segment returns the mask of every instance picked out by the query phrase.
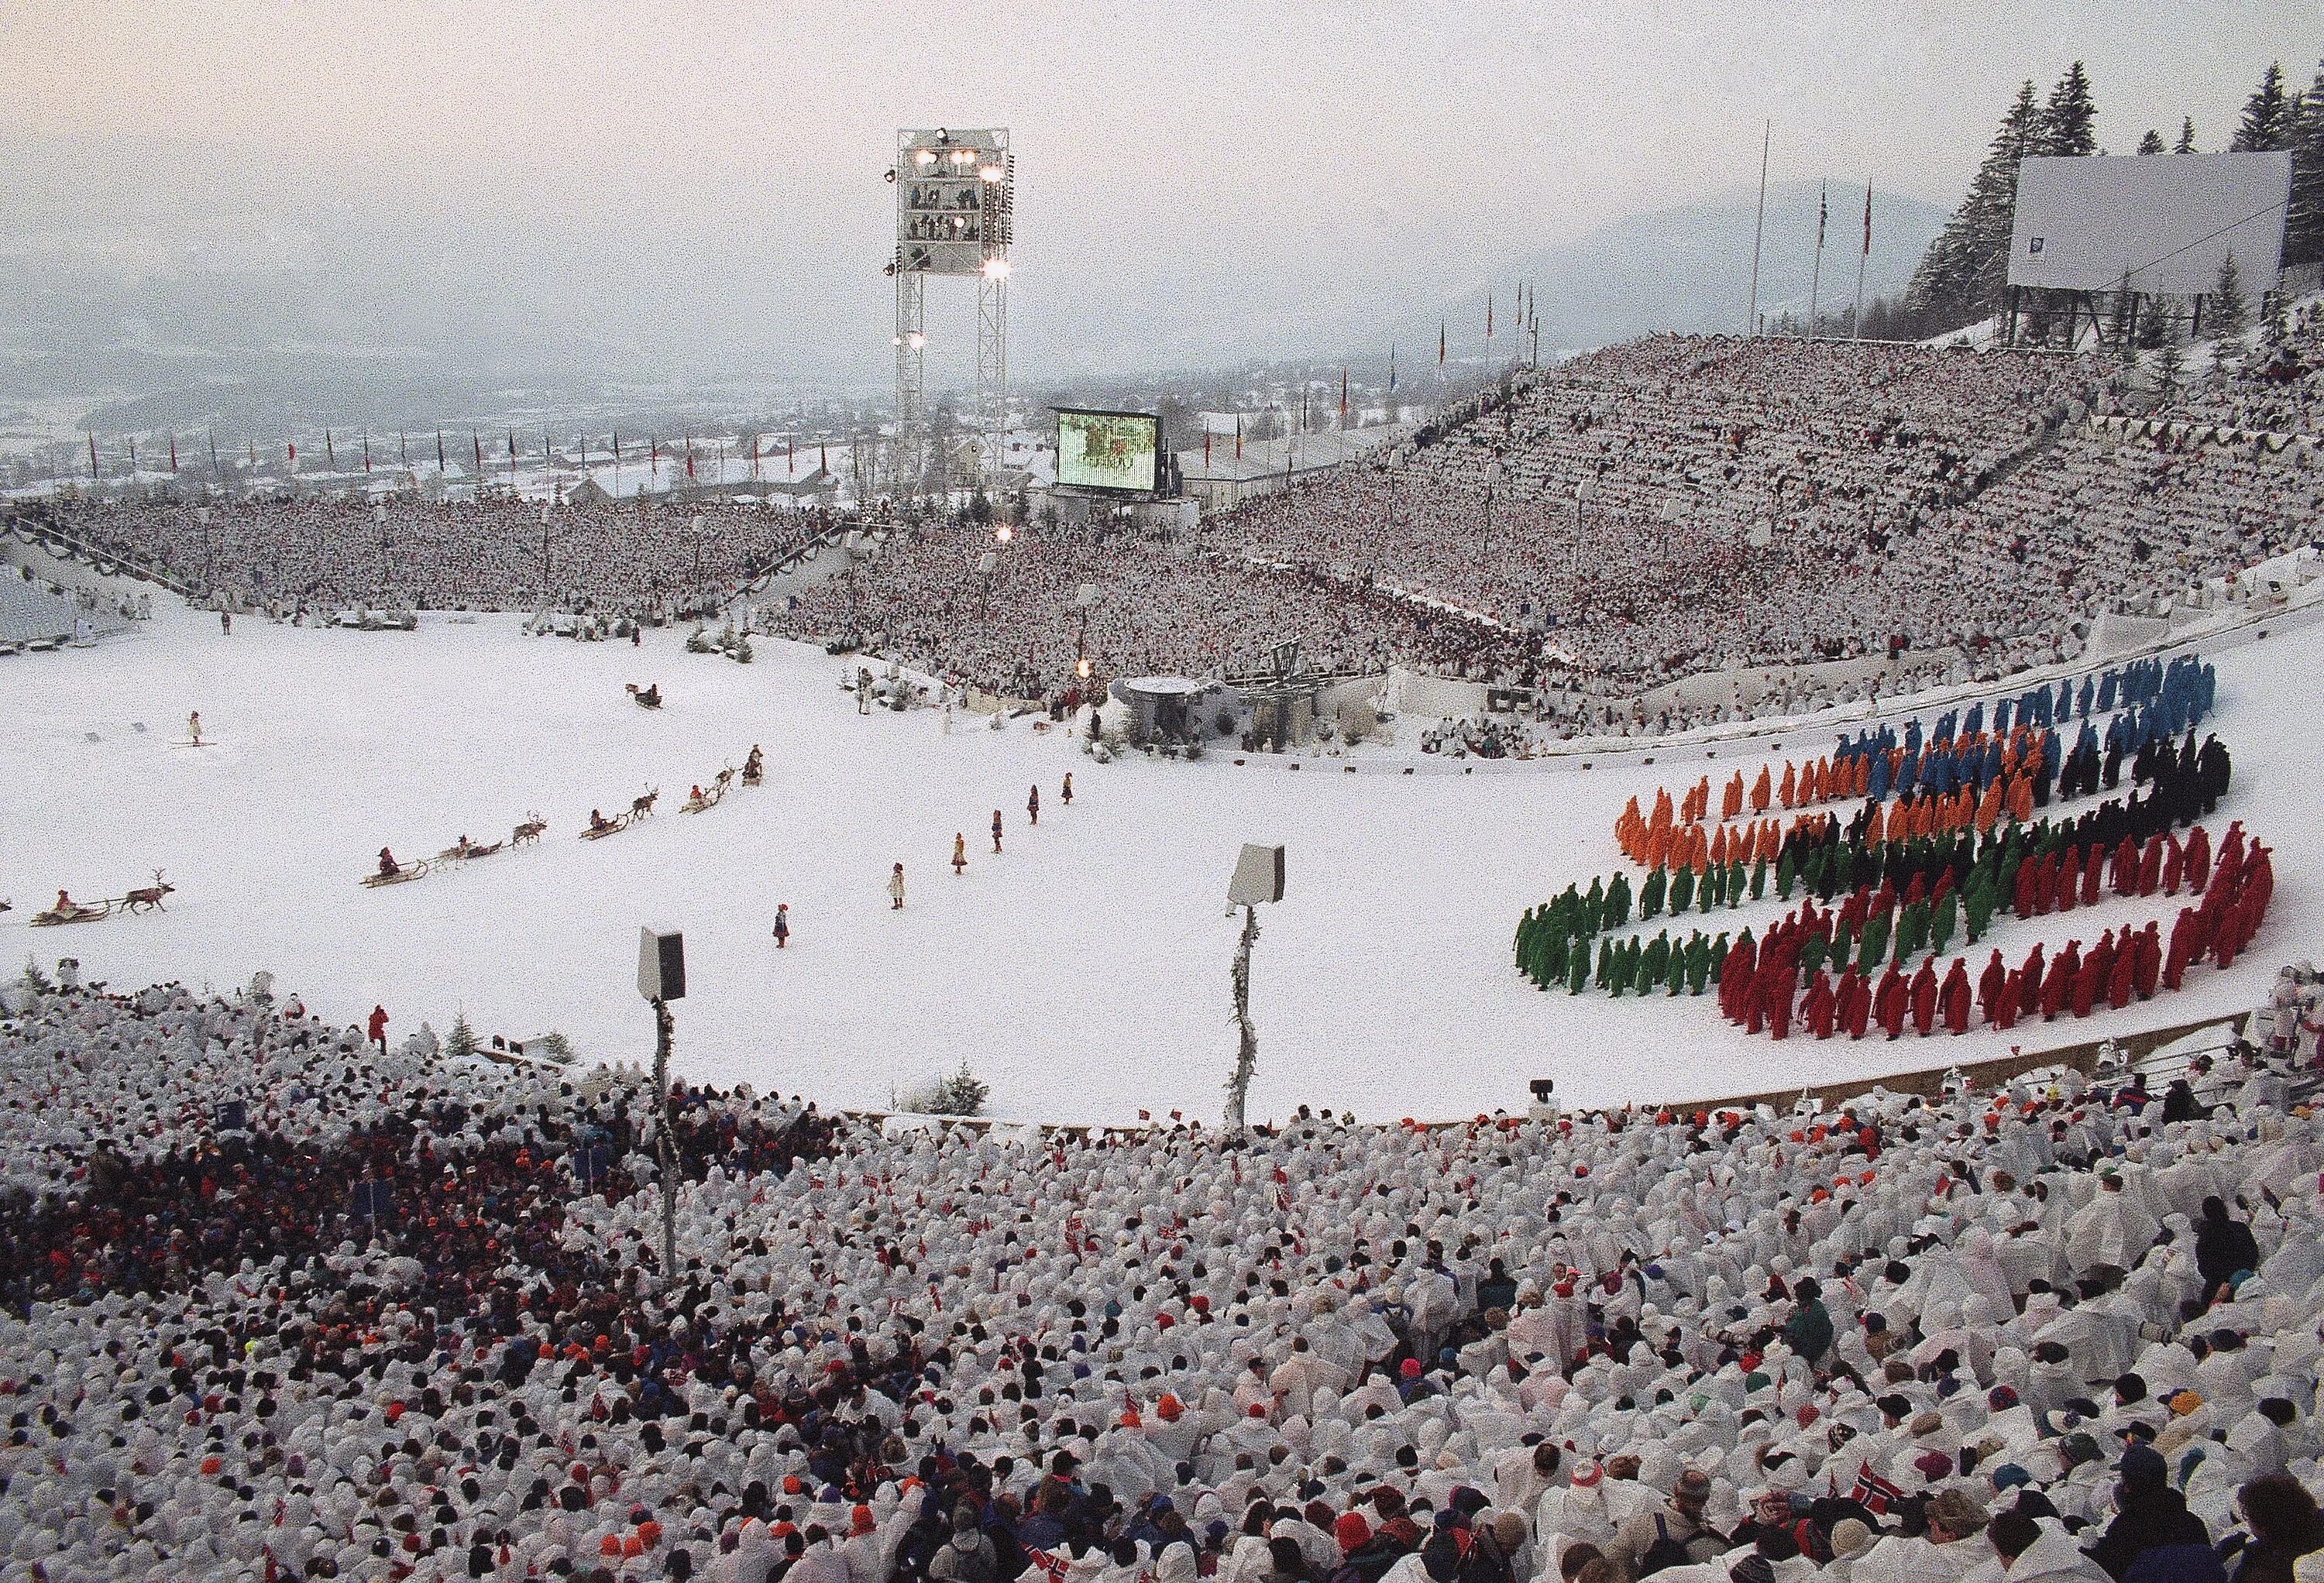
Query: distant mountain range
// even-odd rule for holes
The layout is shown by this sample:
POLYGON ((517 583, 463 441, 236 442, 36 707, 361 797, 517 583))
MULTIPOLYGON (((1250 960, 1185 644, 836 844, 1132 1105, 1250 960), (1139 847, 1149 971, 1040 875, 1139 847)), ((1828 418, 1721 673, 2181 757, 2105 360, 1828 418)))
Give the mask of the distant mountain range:
MULTIPOLYGON (((1393 334, 1401 349, 1425 348, 1407 367, 1434 357, 1440 317, 1455 357, 1484 354, 1486 296, 1495 298, 1495 352, 1514 355, 1511 311, 1517 281, 1526 280, 1538 293, 1542 352, 1602 345, 1655 331, 1742 331, 1749 299, 1756 192, 1744 192, 1629 216, 1504 267, 1489 281, 1449 299, 1439 313, 1400 322, 1393 334)), ((1808 180, 1768 187, 1758 292, 1759 311, 1771 320, 1787 311, 1804 320, 1813 282, 1819 186, 1808 180)), ((1947 211, 1921 200, 1875 189, 1871 245, 1865 270, 1866 300, 1900 291, 1947 218, 1947 211)), ((1819 306, 1826 313, 1852 303, 1863 230, 1864 189, 1831 189, 1819 306)))
MULTIPOLYGON (((578 230, 412 229, 374 216, 314 241, 223 262, 193 254, 124 266, 102 253, 40 240, 0 248, 0 446, 32 432, 183 430, 214 422, 229 432, 336 422, 343 427, 642 415, 767 413, 802 398, 877 400, 886 382, 887 286, 872 272, 828 278, 828 248, 765 262, 710 241, 669 239, 654 249, 604 248, 578 230)), ((1320 280, 1305 268, 1185 272, 1123 293, 1109 276, 1034 270, 1016 307, 1024 379, 1088 375, 1139 381, 1176 370, 1225 370, 1259 360, 1339 361, 1382 372, 1392 342, 1408 376, 1433 362, 1440 318, 1457 360, 1483 356, 1487 292, 1496 304, 1495 356, 1516 356, 1514 286, 1522 279, 1538 287, 1542 353, 1608 344, 1653 330, 1742 329, 1751 263, 1754 195, 1748 190, 1631 216, 1499 267, 1465 290, 1452 287, 1472 264, 1450 243, 1436 258, 1392 248, 1320 280)), ((1807 310, 1816 223, 1817 185, 1793 181, 1769 189, 1759 301, 1768 317, 1807 310)), ((1927 202, 1877 192, 1867 295, 1897 292, 1946 216, 1927 202)), ((1835 309, 1853 298, 1863 190, 1832 189, 1821 300, 1835 309)))

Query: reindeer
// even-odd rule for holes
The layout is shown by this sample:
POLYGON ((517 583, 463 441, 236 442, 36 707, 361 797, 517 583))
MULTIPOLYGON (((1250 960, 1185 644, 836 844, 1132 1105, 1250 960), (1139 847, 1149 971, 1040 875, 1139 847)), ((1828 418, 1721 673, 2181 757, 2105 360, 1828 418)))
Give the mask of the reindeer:
POLYGON ((534 811, 528 811, 524 821, 512 828, 511 844, 526 844, 535 842, 549 826, 545 817, 534 811))
POLYGON ((654 805, 659 796, 658 787, 650 787, 647 792, 632 801, 630 811, 632 819, 643 819, 651 817, 654 805))
POLYGON ((165 879, 161 870, 153 870, 154 885, 128 891, 121 902, 124 913, 134 913, 148 909, 165 910, 162 898, 175 890, 165 879))
POLYGON ((732 766, 723 767, 714 778, 712 790, 714 796, 722 796, 730 787, 736 774, 735 770, 732 766))

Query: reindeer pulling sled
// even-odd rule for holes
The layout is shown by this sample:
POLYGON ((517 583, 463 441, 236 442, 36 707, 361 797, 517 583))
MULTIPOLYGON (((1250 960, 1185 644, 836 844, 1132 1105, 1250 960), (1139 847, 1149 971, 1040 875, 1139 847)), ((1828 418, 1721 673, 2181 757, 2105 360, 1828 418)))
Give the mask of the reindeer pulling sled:
POLYGON ((87 904, 75 902, 66 891, 60 889, 55 906, 35 914, 30 921, 32 926, 51 926, 102 920, 115 914, 134 914, 150 910, 165 910, 162 898, 175 890, 159 870, 153 871, 153 885, 132 889, 124 896, 87 904))
POLYGON ((361 878, 360 883, 370 889, 420 879, 440 868, 490 857, 508 847, 532 844, 548 827, 548 822, 539 813, 528 812, 524 821, 513 826, 509 838, 489 843, 473 842, 465 833, 452 845, 430 858, 408 862, 396 861, 389 848, 382 847, 375 872, 361 878))
POLYGON ((730 766, 722 768, 713 779, 707 789, 698 785, 692 787, 689 796, 681 806, 680 813, 697 814, 706 811, 721 801, 735 782, 736 771, 730 766))
POLYGON ((618 833, 642 820, 651 817, 654 805, 659 796, 658 787, 650 787, 644 794, 633 799, 629 808, 610 818, 604 816, 599 810, 593 808, 586 826, 577 833, 585 840, 599 840, 618 833))
POLYGON ((649 685, 642 689, 635 684, 624 684, 625 691, 640 707, 656 711, 662 706, 662 698, 657 682, 649 685))

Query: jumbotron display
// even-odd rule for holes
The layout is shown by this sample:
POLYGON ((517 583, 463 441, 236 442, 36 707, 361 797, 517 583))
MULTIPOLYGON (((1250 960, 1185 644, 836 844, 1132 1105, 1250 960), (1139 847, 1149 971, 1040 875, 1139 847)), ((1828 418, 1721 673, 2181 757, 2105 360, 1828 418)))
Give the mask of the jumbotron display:
POLYGON ((1151 492, 1157 486, 1159 418, 1150 414, 1059 409, 1058 413, 1057 483, 1064 486, 1129 492, 1151 492))

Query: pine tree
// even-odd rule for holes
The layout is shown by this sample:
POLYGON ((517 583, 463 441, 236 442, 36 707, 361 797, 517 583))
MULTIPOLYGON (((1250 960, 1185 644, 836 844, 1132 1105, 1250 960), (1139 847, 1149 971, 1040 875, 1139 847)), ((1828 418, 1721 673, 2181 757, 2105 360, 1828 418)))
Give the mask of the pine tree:
POLYGON ((2311 86, 2302 101, 2292 144, 2294 166, 2283 255, 2285 264, 2311 262, 2324 257, 2324 65, 2320 63, 2311 86))
POLYGON ((2075 60, 2054 87, 2043 108, 2036 152, 2045 155, 2076 157, 2089 155, 2097 150, 2094 128, 2096 111, 2083 62, 2075 60))
POLYGON ((2165 151, 2165 146, 2158 132, 2150 128, 2143 136, 2135 152, 2141 156, 2163 154, 2165 151))
POLYGON ((2290 147, 2296 101, 2286 93, 2281 63, 2271 63, 2256 89, 2246 98, 2229 152, 2275 152, 2290 147))
POLYGON ((2240 272, 2231 250, 2223 260, 2212 294, 2212 327, 2216 335, 2222 338, 2236 336, 2246 328, 2249 320, 2248 302, 2240 288, 2240 272))
POLYGON ((1965 326, 1993 312, 2003 300, 2019 161, 2039 149, 2044 115, 2032 79, 2024 80, 1997 131, 1963 201, 1923 258, 1906 291, 1904 306, 1923 333, 1938 333, 1965 326))
POLYGON ((2197 152, 2194 131, 2191 116, 2182 118, 2182 125, 2172 152, 2177 154, 2191 154, 2197 152))
POLYGON ((2177 390, 2183 364, 2183 354, 2175 341, 2166 341, 2157 354, 2154 368, 2157 388, 2161 395, 2167 400, 2177 390))
POLYGON ((462 1011, 457 1012, 445 1042, 442 1054, 447 1059, 471 1056, 476 1054, 480 1046, 476 1035, 462 1011))

